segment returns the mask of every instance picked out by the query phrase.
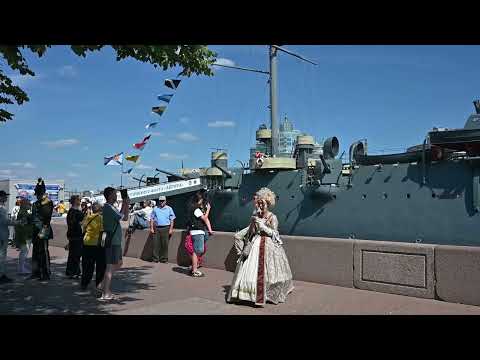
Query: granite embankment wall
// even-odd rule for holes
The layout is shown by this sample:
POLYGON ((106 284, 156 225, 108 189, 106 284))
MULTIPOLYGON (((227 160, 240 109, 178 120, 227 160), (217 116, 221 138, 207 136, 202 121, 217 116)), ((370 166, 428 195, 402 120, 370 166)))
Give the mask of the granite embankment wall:
MULTIPOLYGON (((480 248, 472 247, 398 243, 386 241, 382 242, 352 239, 339 239, 315 237, 282 236, 295 281, 296 280, 396 294, 435 299, 451 302, 475 305, 480 305, 480 248)), ((236 259, 233 247, 233 233, 217 232, 209 239, 204 264, 206 268, 224 269, 228 271, 235 271, 236 259)), ((129 243, 126 256, 150 260, 152 252, 152 238, 147 230, 136 230, 129 243)), ((176 263, 180 266, 189 266, 190 262, 183 245, 185 231, 175 230, 169 244, 169 261, 176 263)), ((63 247, 67 243, 66 234, 66 225, 64 220, 53 220, 52 225, 55 236, 50 245, 63 247)))

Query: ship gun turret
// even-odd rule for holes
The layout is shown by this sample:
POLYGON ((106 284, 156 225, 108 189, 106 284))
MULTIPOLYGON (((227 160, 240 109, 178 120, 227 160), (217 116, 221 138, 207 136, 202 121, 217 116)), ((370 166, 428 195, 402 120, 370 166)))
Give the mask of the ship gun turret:
POLYGON ((180 175, 169 172, 165 170, 163 170, 156 168, 155 170, 159 172, 163 173, 175 179, 183 180, 187 180, 189 179, 185 177, 180 175))

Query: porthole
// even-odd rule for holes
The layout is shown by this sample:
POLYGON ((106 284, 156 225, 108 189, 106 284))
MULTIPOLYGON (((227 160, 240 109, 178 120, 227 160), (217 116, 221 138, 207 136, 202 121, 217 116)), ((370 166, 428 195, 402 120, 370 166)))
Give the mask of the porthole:
POLYGON ((436 195, 433 191, 432 196, 432 198, 436 198, 436 195))
POLYGON ((366 199, 367 195, 366 194, 362 194, 362 199, 366 199))
POLYGON ((387 199, 388 197, 387 193, 383 193, 382 197, 384 198, 382 199, 387 199))
POLYGON ((407 199, 410 199, 411 196, 410 193, 407 193, 406 196, 407 199))
POLYGON ((333 199, 336 199, 336 195, 332 195, 333 199))

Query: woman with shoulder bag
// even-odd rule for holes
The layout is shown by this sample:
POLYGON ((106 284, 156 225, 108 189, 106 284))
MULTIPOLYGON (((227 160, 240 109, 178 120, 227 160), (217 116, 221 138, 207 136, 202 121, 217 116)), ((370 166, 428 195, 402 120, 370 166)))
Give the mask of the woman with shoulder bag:
POLYGON ((82 291, 86 290, 93 276, 94 269, 96 273, 96 288, 100 292, 105 272, 106 266, 105 249, 102 244, 103 226, 103 221, 100 204, 96 203, 93 203, 92 208, 92 213, 86 216, 82 225, 84 235, 83 237, 82 270, 81 287, 82 291))

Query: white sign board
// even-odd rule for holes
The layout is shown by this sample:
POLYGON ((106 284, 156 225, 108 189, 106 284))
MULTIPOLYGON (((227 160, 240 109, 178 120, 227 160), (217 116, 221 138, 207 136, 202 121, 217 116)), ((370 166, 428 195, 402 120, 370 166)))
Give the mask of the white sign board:
MULTIPOLYGON (((128 195, 132 202, 135 202, 135 200, 140 198, 149 197, 155 198, 165 193, 177 190, 186 190, 186 192, 190 188, 198 187, 201 183, 199 178, 194 179, 171 182, 152 186, 150 186, 138 189, 128 189, 128 195)), ((103 195, 97 195, 92 198, 93 200, 102 204, 106 201, 103 195)), ((121 201, 121 197, 120 192, 117 192, 117 197, 118 201, 121 201)))

